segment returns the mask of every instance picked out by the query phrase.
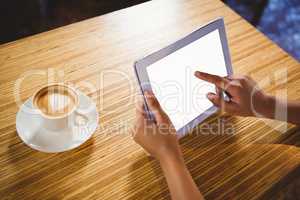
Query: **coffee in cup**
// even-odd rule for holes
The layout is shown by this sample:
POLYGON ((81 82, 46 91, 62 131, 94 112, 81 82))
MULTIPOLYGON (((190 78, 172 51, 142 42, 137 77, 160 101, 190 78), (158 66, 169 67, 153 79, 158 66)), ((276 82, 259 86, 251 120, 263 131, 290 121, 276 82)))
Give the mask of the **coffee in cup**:
POLYGON ((77 92, 71 87, 65 84, 54 83, 56 84, 51 84, 41 88, 34 94, 33 99, 33 105, 36 110, 43 120, 43 125, 45 129, 56 131, 75 125, 76 126, 86 125, 88 118, 83 114, 78 112, 79 102, 79 98, 77 92))
POLYGON ((66 115, 71 112, 75 109, 78 103, 78 100, 76 92, 68 86, 60 84, 54 84, 41 88, 35 95, 33 101, 34 106, 41 111, 44 116, 51 118, 59 118, 66 115))

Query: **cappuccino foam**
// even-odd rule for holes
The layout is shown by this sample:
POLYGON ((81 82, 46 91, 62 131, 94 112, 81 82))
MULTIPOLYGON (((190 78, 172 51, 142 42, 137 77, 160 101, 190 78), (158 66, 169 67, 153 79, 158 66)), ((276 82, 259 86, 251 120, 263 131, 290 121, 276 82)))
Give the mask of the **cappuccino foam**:
POLYGON ((52 117, 57 117, 62 116, 68 113, 73 110, 76 105, 76 97, 73 91, 67 87, 62 85, 54 85, 43 88, 36 95, 34 101, 34 103, 38 109, 42 111, 45 115, 52 117))

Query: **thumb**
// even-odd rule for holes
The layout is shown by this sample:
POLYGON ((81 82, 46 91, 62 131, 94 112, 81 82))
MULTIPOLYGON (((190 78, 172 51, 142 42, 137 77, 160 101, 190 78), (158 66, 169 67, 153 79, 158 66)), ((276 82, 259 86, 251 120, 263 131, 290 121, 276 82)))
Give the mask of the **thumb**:
POLYGON ((224 100, 221 96, 213 93, 209 93, 208 92, 207 97, 214 105, 218 107, 223 111, 230 113, 234 113, 236 109, 236 106, 234 102, 228 102, 224 100))
POLYGON ((145 94, 146 99, 149 109, 154 115, 157 122, 160 123, 166 122, 167 119, 168 121, 168 117, 162 109, 158 101, 154 95, 154 94, 148 91, 146 91, 145 94))

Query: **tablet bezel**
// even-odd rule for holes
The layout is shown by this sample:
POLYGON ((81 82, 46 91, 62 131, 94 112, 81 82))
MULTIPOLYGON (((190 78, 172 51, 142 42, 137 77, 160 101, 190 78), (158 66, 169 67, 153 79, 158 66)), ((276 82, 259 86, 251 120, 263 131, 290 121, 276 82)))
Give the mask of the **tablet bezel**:
MULTIPOLYGON (((225 27, 223 18, 219 18, 203 26, 197 30, 188 35, 174 43, 166 47, 143 58, 135 62, 134 67, 137 79, 140 86, 141 93, 142 93, 144 97, 144 91, 152 91, 151 85, 146 68, 150 65, 165 57, 197 40, 211 32, 218 29, 220 37, 224 58, 226 68, 228 76, 233 74, 233 73, 228 45, 225 29, 225 27)), ((199 124, 207 118, 218 111, 218 107, 212 106, 187 124, 178 130, 177 131, 178 136, 182 136, 189 132, 199 124)), ((145 106, 147 110, 149 115, 148 115, 150 119, 154 120, 153 115, 149 111, 147 104, 145 102, 145 106)))

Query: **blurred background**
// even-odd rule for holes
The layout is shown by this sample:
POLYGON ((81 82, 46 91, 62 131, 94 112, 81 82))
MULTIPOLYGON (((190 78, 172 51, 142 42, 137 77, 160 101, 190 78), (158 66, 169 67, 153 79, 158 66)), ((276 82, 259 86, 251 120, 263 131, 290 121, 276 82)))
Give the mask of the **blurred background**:
POLYGON ((257 27, 263 33, 300 62, 300 0, 224 0, 224 2, 238 13, 253 25, 257 27))
MULTIPOLYGON (((117 10, 148 1, 149 0, 32 0, 28 1, 16 0, 7 0, 1 2, 0 7, 1 16, 0 21, 1 28, 0 35, 0 44, 8 42, 38 33, 56 28, 65 25, 117 10)), ((229 6, 256 27, 277 44, 300 62, 300 0, 222 0, 229 6)))

